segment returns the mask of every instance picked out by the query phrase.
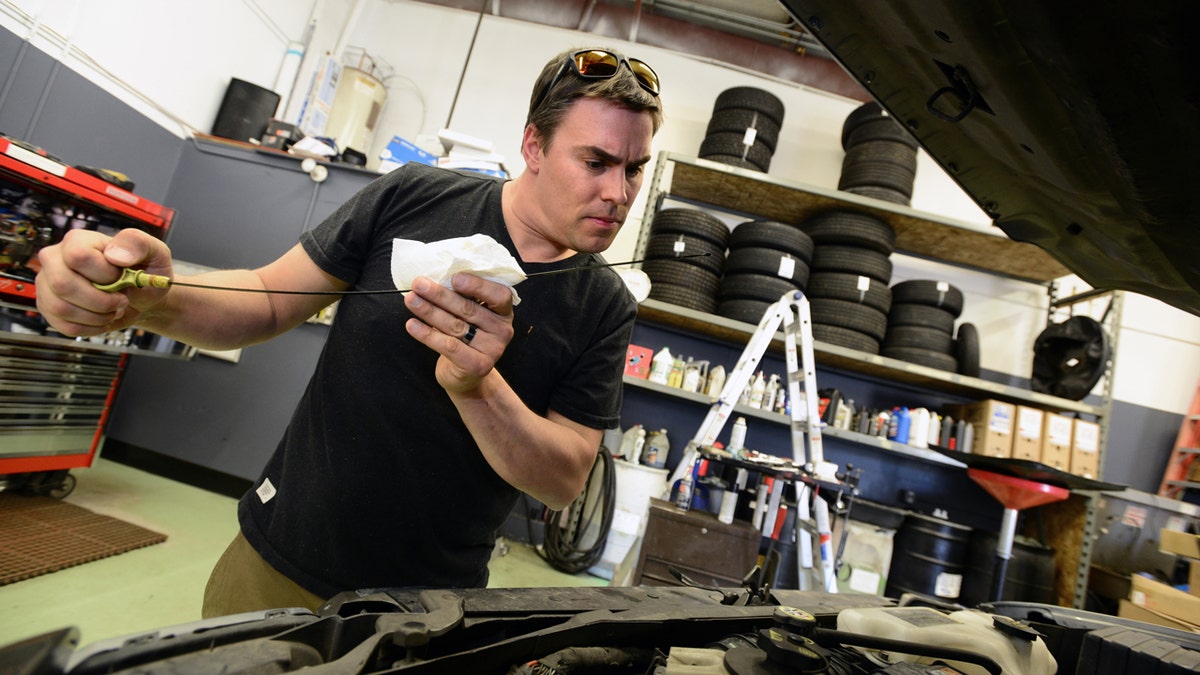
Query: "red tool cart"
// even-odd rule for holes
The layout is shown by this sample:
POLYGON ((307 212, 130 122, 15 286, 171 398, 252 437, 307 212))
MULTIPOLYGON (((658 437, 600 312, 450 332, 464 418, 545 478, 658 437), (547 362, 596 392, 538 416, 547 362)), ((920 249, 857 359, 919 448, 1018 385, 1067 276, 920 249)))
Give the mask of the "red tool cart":
POLYGON ((110 233, 133 226, 164 239, 176 212, 133 193, 124 177, 106 170, 70 166, 37 147, 0 135, 0 489, 24 488, 58 497, 65 496, 75 485, 69 469, 91 466, 102 445, 108 414, 129 353, 153 352, 155 338, 131 330, 90 339, 71 339, 50 331, 34 310, 38 249, 58 242, 68 230, 85 228, 110 233))

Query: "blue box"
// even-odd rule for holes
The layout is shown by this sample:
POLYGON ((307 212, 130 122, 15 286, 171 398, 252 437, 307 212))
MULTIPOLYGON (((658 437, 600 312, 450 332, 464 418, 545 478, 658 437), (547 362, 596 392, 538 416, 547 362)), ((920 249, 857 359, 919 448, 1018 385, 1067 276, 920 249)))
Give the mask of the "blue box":
POLYGON ((426 152, 407 140, 399 136, 394 136, 380 155, 380 172, 386 173, 408 162, 418 162, 436 166, 438 158, 430 153, 426 152))

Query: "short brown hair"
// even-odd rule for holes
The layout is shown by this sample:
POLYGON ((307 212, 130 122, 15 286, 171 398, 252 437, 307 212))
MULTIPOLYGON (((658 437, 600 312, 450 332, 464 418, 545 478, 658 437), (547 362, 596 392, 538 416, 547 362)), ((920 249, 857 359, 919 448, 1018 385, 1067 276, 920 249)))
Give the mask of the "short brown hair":
POLYGON ((576 99, 587 97, 608 101, 632 111, 647 111, 651 113, 653 132, 657 133, 663 122, 663 116, 660 98, 643 89, 629 67, 619 67, 613 77, 602 79, 585 79, 575 76, 568 61, 572 55, 582 49, 570 49, 557 55, 546 64, 535 83, 531 96, 526 125, 533 124, 541 135, 546 145, 550 143, 562 118, 576 99), (543 92, 556 76, 559 76, 549 91, 543 92))

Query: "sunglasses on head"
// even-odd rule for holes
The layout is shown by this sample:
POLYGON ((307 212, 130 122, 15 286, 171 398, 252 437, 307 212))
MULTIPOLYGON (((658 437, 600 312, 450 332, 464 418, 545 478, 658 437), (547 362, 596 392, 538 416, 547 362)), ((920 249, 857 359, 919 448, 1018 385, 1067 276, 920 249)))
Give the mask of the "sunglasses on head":
POLYGON ((637 59, 628 58, 621 54, 607 50, 591 49, 574 52, 567 58, 546 87, 542 91, 532 109, 537 109, 552 89, 566 72, 569 64, 573 69, 576 75, 584 79, 606 79, 615 76, 622 64, 628 66, 640 86, 654 96, 659 96, 659 78, 653 69, 646 63, 637 59))

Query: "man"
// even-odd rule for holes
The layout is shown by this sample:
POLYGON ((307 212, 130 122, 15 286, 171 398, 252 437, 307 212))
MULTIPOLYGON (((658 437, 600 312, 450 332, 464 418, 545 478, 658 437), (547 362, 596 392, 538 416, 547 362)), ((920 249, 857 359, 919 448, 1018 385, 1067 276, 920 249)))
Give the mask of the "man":
MULTIPOLYGON (((419 276, 408 294, 361 294, 344 296, 318 365, 282 439, 254 487, 238 502, 240 532, 216 566, 205 594, 205 617, 291 605, 315 608, 339 591, 386 587, 465 587, 485 585, 494 535, 522 490, 556 509, 568 505, 585 484, 603 429, 619 424, 620 376, 636 308, 614 271, 599 269, 526 279, 518 288, 522 303, 514 309, 512 288, 468 274, 454 275, 451 289, 419 276)), ((546 66, 535 84, 521 147, 527 171, 511 182, 409 164, 371 183, 276 261, 256 270, 216 271, 185 280, 217 286, 312 292, 394 288, 389 262, 394 238, 431 242, 483 232, 505 246, 528 274, 595 264, 619 231, 642 182, 653 136, 661 123, 657 76, 643 63, 604 49, 563 52, 546 66)), ((37 287, 39 309, 57 330, 75 337, 136 325, 203 348, 230 349, 269 339, 301 323, 337 296, 230 292, 180 287, 102 292, 92 284, 111 282, 126 267, 171 276, 171 254, 163 242, 131 229, 110 237, 91 231, 73 231, 58 245, 43 249, 37 287)))

